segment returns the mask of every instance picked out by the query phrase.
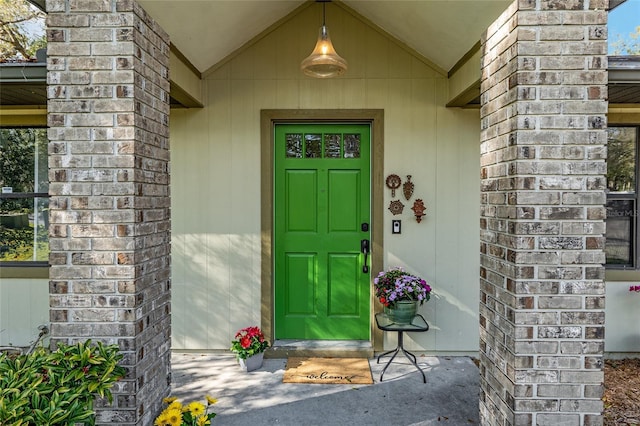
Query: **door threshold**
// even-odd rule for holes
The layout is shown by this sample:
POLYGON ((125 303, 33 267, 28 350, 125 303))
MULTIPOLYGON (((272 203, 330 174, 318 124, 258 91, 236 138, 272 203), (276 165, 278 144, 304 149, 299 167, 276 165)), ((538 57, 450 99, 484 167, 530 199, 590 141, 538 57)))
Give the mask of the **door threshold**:
POLYGON ((270 348, 265 353, 265 357, 270 358, 311 357, 355 358, 372 358, 374 353, 372 343, 367 340, 276 340, 270 348))

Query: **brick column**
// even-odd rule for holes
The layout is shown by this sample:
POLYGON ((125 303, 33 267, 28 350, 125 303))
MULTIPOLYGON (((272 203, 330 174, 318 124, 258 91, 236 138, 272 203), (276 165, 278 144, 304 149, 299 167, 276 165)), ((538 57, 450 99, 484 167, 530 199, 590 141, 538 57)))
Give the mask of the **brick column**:
POLYGON ((483 39, 482 51, 481 240, 481 270, 480 339, 481 377, 480 417, 483 425, 602 425, 604 326, 604 226, 607 89, 607 0, 516 0, 488 30, 483 39))
POLYGON ((132 0, 47 0, 49 161, 50 191, 50 313, 53 342, 73 342, 89 338, 119 345, 125 356, 123 363, 128 369, 127 378, 114 387, 114 403, 110 407, 103 401, 96 401, 98 424, 148 425, 159 411, 163 398, 169 394, 170 368, 170 221, 168 119, 169 112, 168 35, 132 0))

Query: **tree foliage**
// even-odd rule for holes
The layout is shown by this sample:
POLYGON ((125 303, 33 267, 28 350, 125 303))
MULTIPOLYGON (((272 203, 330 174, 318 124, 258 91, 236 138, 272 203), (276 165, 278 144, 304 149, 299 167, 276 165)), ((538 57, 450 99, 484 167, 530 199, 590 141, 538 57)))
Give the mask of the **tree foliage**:
POLYGON ((45 14, 25 0, 0 0, 0 60, 30 59, 34 57, 37 50, 46 46, 46 36, 42 33, 34 30, 44 28, 44 22, 45 14))
POLYGON ((637 26, 635 32, 630 33, 627 37, 623 37, 619 34, 611 43, 611 48, 613 55, 640 55, 640 26, 637 26))
POLYGON ((635 127, 612 127, 608 129, 608 144, 607 148, 608 152, 607 165, 607 182, 609 190, 615 192, 631 192, 635 191, 636 150, 636 140, 635 127))
POLYGON ((46 188, 48 180, 47 173, 47 146, 46 129, 36 128, 8 128, 0 130, 0 185, 13 187, 13 192, 35 192, 37 178, 38 192, 47 192, 42 188, 46 188), (34 168, 37 153, 39 165, 36 175, 34 168))

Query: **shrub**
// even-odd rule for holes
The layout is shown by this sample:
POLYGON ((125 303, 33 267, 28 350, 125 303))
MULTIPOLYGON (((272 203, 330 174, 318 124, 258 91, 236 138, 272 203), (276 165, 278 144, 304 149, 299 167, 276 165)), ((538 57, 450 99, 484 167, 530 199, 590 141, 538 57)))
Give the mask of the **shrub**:
POLYGON ((104 345, 99 342, 93 345, 88 341, 70 346, 60 344, 56 352, 50 352, 40 347, 32 353, 11 358, 4 354, 0 354, 0 424, 17 426, 46 425, 65 425, 79 423, 87 425, 95 425, 95 413, 93 409, 93 401, 96 395, 105 398, 111 403, 113 398, 110 389, 113 384, 125 376, 126 370, 117 364, 123 356, 119 354, 117 345, 104 345))

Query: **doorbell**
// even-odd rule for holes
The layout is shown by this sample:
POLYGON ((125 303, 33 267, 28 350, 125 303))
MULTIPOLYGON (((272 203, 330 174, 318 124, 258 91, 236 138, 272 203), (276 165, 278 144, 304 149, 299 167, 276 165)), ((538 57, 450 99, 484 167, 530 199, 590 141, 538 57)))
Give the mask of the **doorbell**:
POLYGON ((400 234, 401 232, 401 220, 392 220, 392 233, 395 234, 400 234))

